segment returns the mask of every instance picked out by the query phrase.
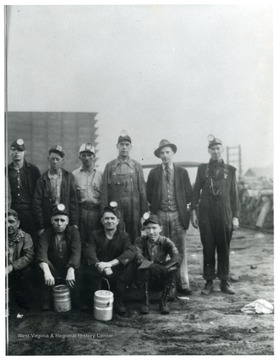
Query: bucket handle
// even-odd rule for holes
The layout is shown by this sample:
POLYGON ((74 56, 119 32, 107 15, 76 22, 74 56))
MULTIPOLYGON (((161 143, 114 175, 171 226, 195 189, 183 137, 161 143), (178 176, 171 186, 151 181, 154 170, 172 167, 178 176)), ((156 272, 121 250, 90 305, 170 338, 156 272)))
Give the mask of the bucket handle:
POLYGON ((101 286, 103 281, 106 281, 107 287, 108 287, 108 291, 110 291, 110 284, 107 278, 103 277, 102 276, 99 286, 99 290, 101 290, 101 286))

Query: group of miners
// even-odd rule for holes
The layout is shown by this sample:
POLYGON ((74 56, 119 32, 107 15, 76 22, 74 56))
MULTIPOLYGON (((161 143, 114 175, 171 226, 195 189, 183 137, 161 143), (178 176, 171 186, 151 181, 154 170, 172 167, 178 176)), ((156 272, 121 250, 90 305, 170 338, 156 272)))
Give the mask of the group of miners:
POLYGON ((161 314, 169 314, 168 298, 192 294, 188 274, 187 231, 190 221, 195 228, 199 228, 203 247, 203 276, 206 281, 202 294, 209 295, 213 290, 213 279, 219 277, 221 291, 228 294, 235 294, 229 284, 229 251, 233 230, 238 229, 239 207, 235 168, 225 163, 222 158, 223 148, 222 141, 211 135, 208 139, 209 162, 198 167, 196 180, 193 189, 186 169, 174 164, 173 159, 177 146, 163 138, 153 154, 163 162, 151 170, 145 183, 142 166, 130 157, 132 146, 131 138, 124 130, 119 137, 117 143, 118 157, 107 164, 103 174, 95 167, 95 147, 89 142, 81 145, 79 151, 80 167, 71 173, 63 168, 65 153, 61 145, 50 147, 48 156, 49 168, 42 176, 37 167, 25 160, 25 145, 23 139, 17 139, 10 146, 11 163, 7 167, 7 182, 9 197, 6 215, 7 238, 6 243, 6 268, 8 287, 17 304, 25 309, 29 308, 32 281, 40 295, 42 310, 51 309, 52 299, 52 286, 65 283, 71 290, 73 304, 78 308, 85 309, 89 306, 93 292, 100 288, 103 278, 108 280, 115 297, 114 310, 121 315, 126 314, 125 298, 128 287, 137 286, 142 295, 141 314, 149 313, 149 289, 161 290, 160 309, 161 314))

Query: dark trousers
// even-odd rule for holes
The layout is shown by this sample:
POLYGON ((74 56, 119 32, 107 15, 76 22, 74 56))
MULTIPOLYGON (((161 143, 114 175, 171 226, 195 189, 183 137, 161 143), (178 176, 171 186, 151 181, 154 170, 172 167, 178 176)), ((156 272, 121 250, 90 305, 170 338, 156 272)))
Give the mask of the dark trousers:
POLYGON ((112 268, 113 274, 109 276, 107 276, 97 270, 97 269, 94 265, 88 266, 82 266, 82 284, 83 282, 82 291, 82 297, 86 303, 92 304, 95 291, 102 289, 108 289, 106 281, 102 281, 103 278, 105 278, 109 281, 110 290, 114 293, 115 297, 119 296, 124 297, 124 293, 126 289, 132 282, 134 277, 135 269, 135 263, 131 262, 125 266, 121 265, 121 264, 112 268))
POLYGON ((136 274, 136 280, 137 286, 141 287, 140 286, 140 283, 148 283, 150 288, 154 290, 162 290, 165 285, 174 285, 175 283, 176 271, 169 272, 165 273, 161 271, 159 274, 153 272, 151 268, 147 268, 149 269, 137 269, 136 274))
POLYGON ((14 302, 21 307, 25 308, 29 308, 32 301, 32 283, 34 276, 34 269, 30 266, 29 266, 21 270, 13 270, 8 276, 8 282, 7 286, 9 289, 9 301, 14 302))
POLYGON ((88 242, 89 239, 93 231, 100 229, 102 226, 100 219, 100 207, 95 209, 90 209, 90 210, 80 207, 80 224, 79 222, 80 228, 79 228, 81 240, 83 245, 88 242))
POLYGON ((203 247, 203 276, 205 280, 213 280, 216 276, 222 280, 229 280, 229 261, 230 243, 232 236, 232 229, 228 227, 225 223, 223 219, 212 219, 209 215, 204 218, 200 218, 200 230, 201 240, 203 247), (217 251, 217 274, 215 274, 216 256, 215 256, 217 251))
POLYGON ((135 241, 141 234, 140 233, 140 207, 138 203, 138 208, 136 208, 133 202, 132 198, 122 198, 118 203, 118 207, 121 215, 120 219, 119 228, 120 229, 127 232, 130 236, 130 238, 133 245, 135 241))

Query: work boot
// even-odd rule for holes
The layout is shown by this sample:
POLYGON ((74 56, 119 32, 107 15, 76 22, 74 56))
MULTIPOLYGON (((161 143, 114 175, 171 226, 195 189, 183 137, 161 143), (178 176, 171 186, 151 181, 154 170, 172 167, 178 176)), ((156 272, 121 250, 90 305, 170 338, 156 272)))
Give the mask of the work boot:
POLYGON ((214 286, 213 285, 213 281, 211 280, 207 280, 209 281, 206 281, 205 287, 201 292, 201 294, 205 295, 209 295, 213 290, 214 286))
POLYGON ((116 298, 115 299, 115 305, 114 303, 115 312, 120 315, 124 315, 127 311, 126 307, 125 306, 121 297, 119 298, 120 297, 116 298))
POLYGON ((161 314, 169 314, 170 311, 167 302, 169 296, 170 290, 171 290, 173 286, 168 284, 165 284, 161 296, 160 304, 159 307, 161 314))
POLYGON ((115 291, 115 301, 114 308, 116 313, 120 315, 124 315, 127 311, 127 310, 123 302, 123 298, 127 287, 126 285, 120 282, 118 282, 115 291))
POLYGON ((225 280, 221 280, 220 288, 223 293, 224 291, 224 293, 232 295, 236 293, 230 288, 230 287, 229 283, 225 280))
POLYGON ((148 284, 147 282, 146 282, 139 283, 139 285, 140 291, 142 295, 142 302, 140 310, 141 314, 148 314, 149 312, 149 299, 148 284))

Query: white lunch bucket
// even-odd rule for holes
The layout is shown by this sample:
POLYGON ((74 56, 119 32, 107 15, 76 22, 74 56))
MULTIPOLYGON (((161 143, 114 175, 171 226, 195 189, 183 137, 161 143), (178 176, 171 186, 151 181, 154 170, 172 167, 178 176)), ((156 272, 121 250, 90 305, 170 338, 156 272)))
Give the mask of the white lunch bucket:
POLYGON ((112 319, 113 313, 113 306, 114 296, 112 292, 107 290, 99 290, 94 293, 94 316, 96 320, 104 321, 108 321, 112 319))
POLYGON ((53 287, 53 301, 54 309, 58 312, 66 312, 71 310, 71 304, 70 289, 65 285, 58 285, 53 287))

